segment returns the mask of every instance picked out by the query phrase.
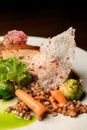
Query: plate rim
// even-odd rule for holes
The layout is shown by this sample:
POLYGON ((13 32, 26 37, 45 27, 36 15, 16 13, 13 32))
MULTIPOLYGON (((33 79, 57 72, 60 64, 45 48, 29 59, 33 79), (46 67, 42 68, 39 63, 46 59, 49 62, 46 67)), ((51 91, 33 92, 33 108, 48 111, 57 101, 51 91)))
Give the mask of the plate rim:
MULTIPOLYGON (((43 122, 38 122, 37 120, 36 123, 34 123, 28 126, 26 126, 22 128, 22 127, 21 128, 18 128, 13 130, 26 130, 26 129, 29 129, 32 130, 32 127, 35 128, 34 130, 37 130, 38 129, 38 126, 35 126, 36 125, 36 123, 40 126, 39 130, 44 130, 45 128, 44 125, 46 123, 48 129, 49 130, 51 129, 49 125, 47 125, 47 123, 48 121, 46 122, 45 120, 43 122), (34 124, 34 127, 33 127, 34 124), (42 127, 43 126, 43 128, 42 127)), ((41 39, 41 40, 47 40, 48 38, 45 38, 45 37, 38 37, 38 36, 28 36, 28 38, 30 37, 31 39, 41 39)), ((78 53, 78 51, 81 52, 87 55, 87 51, 84 50, 84 49, 81 48, 76 46, 76 51, 78 53)), ((71 124, 70 125, 72 126, 72 128, 70 128, 68 126, 66 126, 67 128, 66 128, 67 130, 73 130, 72 128, 74 128, 74 126, 72 126, 72 120, 75 121, 72 119, 72 120, 70 118, 67 118, 65 123, 67 123, 69 119, 71 124)), ((55 120, 58 120, 61 121, 64 118, 65 119, 66 117, 63 116, 63 117, 62 116, 61 117, 58 116, 59 117, 59 119, 57 119, 56 117, 52 117, 52 120, 50 119, 50 121, 52 122, 53 118, 55 118, 55 120)), ((82 126, 81 129, 78 130, 83 130, 84 129, 85 130, 87 129, 87 124, 85 124, 84 122, 85 126, 83 127, 83 129, 82 129, 82 126)), ((59 126, 59 128, 57 128, 59 130, 60 127, 61 127, 61 130, 65 130, 64 127, 61 126, 59 126)), ((0 39, 3 39, 3 36, 0 36, 0 39)), ((84 117, 82 118, 82 122, 84 120, 84 117)), ((56 121, 53 121, 54 125, 54 126, 56 121)), ((77 130, 77 126, 75 128, 74 130, 77 130)), ((75 119, 77 123, 77 119, 75 119)), ((56 128, 54 128, 52 127, 53 129, 52 130, 56 128)), ((61 124, 58 124, 61 125, 61 124)), ((79 122, 81 122, 79 121, 79 122)), ((76 123, 74 122, 74 123, 76 123)), ((80 128, 79 126, 78 126, 80 128)), ((83 115, 82 115, 83 116, 83 115)), ((87 117, 87 116, 86 117, 87 117)), ((61 123, 61 122, 60 122, 61 123)), ((77 125, 78 125, 78 124, 77 125)), ((80 125, 80 124, 79 124, 80 125)), ((52 125, 51 125, 52 126, 52 125)))

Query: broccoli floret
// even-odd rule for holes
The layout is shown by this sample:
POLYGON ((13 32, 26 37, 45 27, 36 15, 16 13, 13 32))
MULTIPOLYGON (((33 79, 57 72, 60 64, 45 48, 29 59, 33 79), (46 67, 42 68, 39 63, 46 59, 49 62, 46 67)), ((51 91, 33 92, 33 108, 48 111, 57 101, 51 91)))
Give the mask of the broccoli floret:
POLYGON ((69 79, 69 80, 62 84, 59 89, 60 89, 60 90, 63 94, 68 100, 79 100, 81 98, 83 91, 83 87, 81 83, 77 80, 73 79, 69 79))
POLYGON ((29 83, 33 81, 33 77, 30 73, 26 72, 27 73, 23 73, 22 75, 19 74, 16 79, 18 79, 16 81, 18 85, 18 87, 26 87, 29 83))
POLYGON ((0 97, 6 100, 10 99, 15 96, 15 88, 13 83, 9 81, 0 81, 0 97))

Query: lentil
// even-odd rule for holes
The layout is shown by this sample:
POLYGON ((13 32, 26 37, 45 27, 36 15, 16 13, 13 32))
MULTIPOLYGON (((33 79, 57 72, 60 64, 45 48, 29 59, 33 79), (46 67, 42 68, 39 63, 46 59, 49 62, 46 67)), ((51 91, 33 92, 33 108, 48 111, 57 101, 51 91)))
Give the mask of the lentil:
MULTIPOLYGON (((34 82, 30 84, 25 91, 29 94, 34 97, 34 99, 39 101, 43 104, 44 104, 46 108, 46 112, 45 114, 47 117, 47 114, 51 114, 53 116, 57 116, 58 114, 59 113, 64 115, 65 116, 75 117, 79 115, 77 114, 86 113, 87 113, 87 105, 80 103, 82 102, 78 100, 68 101, 68 103, 64 105, 64 104, 56 102, 54 98, 51 97, 51 91, 54 89, 49 90, 49 89, 46 90, 45 88, 45 90, 38 85, 38 84, 34 82)), ((16 105, 8 107, 6 110, 7 112, 16 111, 16 115, 22 117, 26 118, 26 119, 30 120, 32 117, 31 111, 28 106, 25 105, 22 101, 18 99, 18 101, 16 105)), ((43 117, 46 117, 44 116, 42 117, 37 117, 39 121, 42 121, 43 117)))

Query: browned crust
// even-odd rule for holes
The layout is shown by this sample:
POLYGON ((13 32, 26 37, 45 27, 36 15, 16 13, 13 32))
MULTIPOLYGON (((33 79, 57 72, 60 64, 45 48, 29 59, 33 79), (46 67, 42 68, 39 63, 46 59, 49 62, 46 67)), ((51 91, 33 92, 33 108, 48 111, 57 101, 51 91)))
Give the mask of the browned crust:
POLYGON ((7 47, 2 48, 5 50, 5 49, 12 50, 24 49, 37 50, 39 51, 40 46, 39 48, 39 46, 35 46, 24 44, 26 45, 11 45, 7 47))
MULTIPOLYGON (((27 56, 29 54, 31 58, 31 54, 33 56, 35 54, 39 53, 40 49, 40 47, 38 46, 26 45, 28 44, 22 45, 11 45, 11 44, 7 47, 2 44, 4 43, 1 43, 0 46, 0 58, 9 57, 10 57, 10 54, 15 51, 16 52, 20 51, 19 50, 23 51, 21 50, 25 51, 25 49, 27 54, 28 53, 27 56), (28 52, 28 51, 29 51, 30 52, 28 52)), ((23 56, 25 57, 26 54, 23 56)), ((14 55, 15 57, 15 52, 14 55)), ((18 52, 18 54, 19 54, 19 53, 18 52)))

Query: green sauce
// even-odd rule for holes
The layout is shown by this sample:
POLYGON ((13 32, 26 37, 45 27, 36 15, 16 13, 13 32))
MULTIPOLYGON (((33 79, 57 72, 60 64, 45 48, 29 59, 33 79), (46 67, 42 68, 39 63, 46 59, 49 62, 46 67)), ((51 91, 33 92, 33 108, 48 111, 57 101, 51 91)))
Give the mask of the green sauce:
POLYGON ((23 118, 19 118, 14 114, 16 113, 9 113, 5 112, 5 109, 9 106, 14 105, 17 101, 16 97, 15 99, 10 100, 6 101, 4 100, 0 100, 0 130, 10 130, 14 128, 17 128, 22 127, 27 125, 31 125, 30 124, 35 122, 36 120, 36 116, 32 116, 34 117, 30 120, 28 120, 23 118))
POLYGON ((36 118, 34 115, 33 118, 30 120, 28 120, 16 117, 14 113, 0 113, 0 130, 8 130, 8 129, 22 127, 28 125, 32 123, 36 120, 36 118))

